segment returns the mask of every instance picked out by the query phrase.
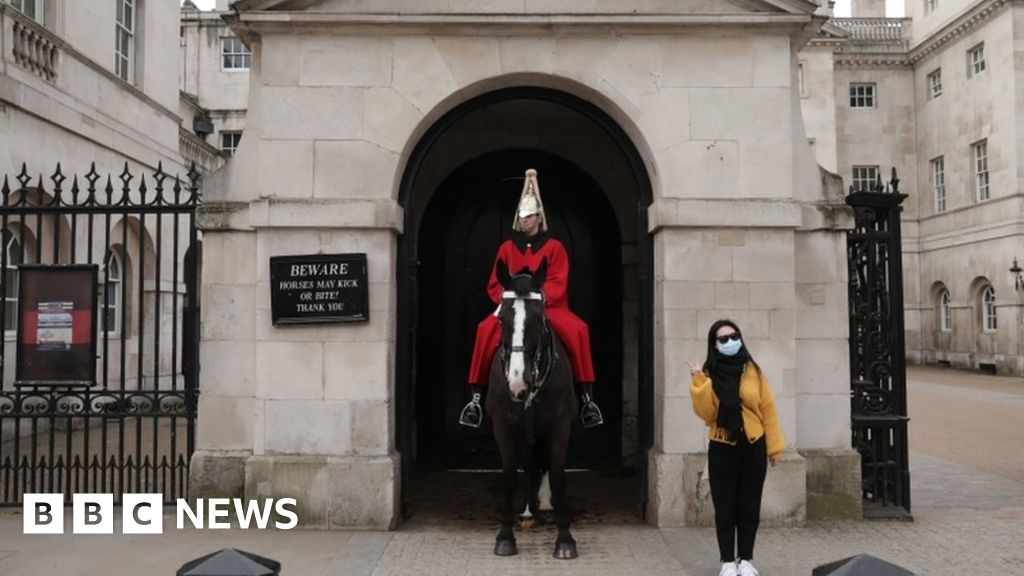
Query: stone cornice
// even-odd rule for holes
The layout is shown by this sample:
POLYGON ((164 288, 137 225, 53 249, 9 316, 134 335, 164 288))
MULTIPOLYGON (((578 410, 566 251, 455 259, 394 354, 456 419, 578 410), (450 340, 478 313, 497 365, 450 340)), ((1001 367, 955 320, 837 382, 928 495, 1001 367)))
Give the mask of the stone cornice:
POLYGON ((941 49, 991 18, 1001 9, 1014 4, 1021 4, 1023 0, 984 0, 931 35, 909 51, 909 61, 914 64, 941 49))
POLYGON ((700 14, 588 14, 582 15, 560 14, 363 14, 303 12, 252 11, 226 15, 225 20, 237 30, 266 31, 294 31, 298 26, 304 31, 322 31, 361 33, 416 33, 472 35, 486 36, 504 33, 514 34, 546 32, 552 34, 557 33, 618 32, 634 34, 660 34, 693 27, 755 27, 763 29, 767 27, 791 31, 801 29, 813 20, 812 14, 759 13, 718 15, 700 14))
POLYGON ((912 66, 905 52, 884 53, 850 53, 838 52, 835 54, 834 67, 837 69, 888 69, 907 68, 912 66))

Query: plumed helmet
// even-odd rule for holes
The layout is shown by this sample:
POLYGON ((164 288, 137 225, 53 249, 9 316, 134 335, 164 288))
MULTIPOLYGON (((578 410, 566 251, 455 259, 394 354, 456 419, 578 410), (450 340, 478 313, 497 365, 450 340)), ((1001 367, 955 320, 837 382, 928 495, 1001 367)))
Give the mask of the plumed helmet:
POLYGON ((523 188, 513 224, 513 229, 520 232, 519 219, 534 214, 538 214, 540 219, 540 231, 547 231, 547 224, 543 204, 541 198, 537 176, 537 171, 533 169, 527 169, 523 188))

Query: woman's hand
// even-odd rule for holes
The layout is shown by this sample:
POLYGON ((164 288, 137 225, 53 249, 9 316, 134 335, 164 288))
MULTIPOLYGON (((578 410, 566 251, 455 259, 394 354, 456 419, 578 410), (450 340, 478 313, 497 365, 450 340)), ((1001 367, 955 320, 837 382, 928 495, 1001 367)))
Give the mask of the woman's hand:
POLYGON ((696 375, 702 371, 702 367, 699 363, 695 361, 687 360, 687 364, 692 375, 696 375))
POLYGON ((769 462, 772 467, 774 467, 778 464, 779 460, 779 455, 773 455, 768 457, 769 462))

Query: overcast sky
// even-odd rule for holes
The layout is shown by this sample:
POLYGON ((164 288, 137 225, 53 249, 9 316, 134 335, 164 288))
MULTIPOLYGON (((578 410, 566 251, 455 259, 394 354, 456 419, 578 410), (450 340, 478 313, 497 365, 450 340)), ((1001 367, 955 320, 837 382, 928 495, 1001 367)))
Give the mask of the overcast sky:
MULTIPOLYGON (((904 0, 886 0, 887 4, 887 16, 894 17, 899 17, 904 15, 904 0)), ((851 0, 837 0, 835 7, 835 16, 850 16, 850 6, 851 0)), ((208 10, 213 8, 215 0, 192 0, 200 9, 208 10)))

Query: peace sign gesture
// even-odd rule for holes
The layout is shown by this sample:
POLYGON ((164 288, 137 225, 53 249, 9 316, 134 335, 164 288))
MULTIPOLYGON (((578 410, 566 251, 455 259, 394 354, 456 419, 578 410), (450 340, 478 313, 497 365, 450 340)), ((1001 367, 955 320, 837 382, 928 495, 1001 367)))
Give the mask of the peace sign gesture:
POLYGON ((686 361, 692 376, 702 372, 702 367, 700 363, 696 361, 690 360, 686 360, 686 361))

